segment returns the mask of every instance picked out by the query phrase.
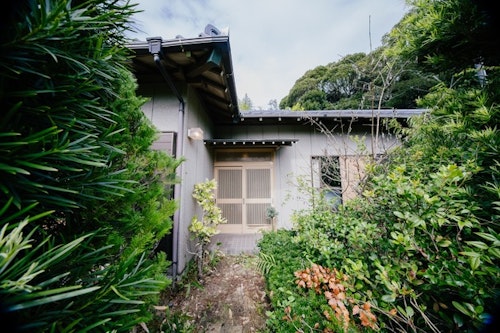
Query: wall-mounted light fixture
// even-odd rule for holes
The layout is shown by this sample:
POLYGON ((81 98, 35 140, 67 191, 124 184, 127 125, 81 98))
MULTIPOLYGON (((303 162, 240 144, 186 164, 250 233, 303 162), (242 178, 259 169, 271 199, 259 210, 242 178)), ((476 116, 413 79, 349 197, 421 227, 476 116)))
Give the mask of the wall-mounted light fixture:
POLYGON ((201 128, 195 127, 197 128, 189 128, 188 131, 188 137, 193 140, 203 140, 203 131, 201 128))

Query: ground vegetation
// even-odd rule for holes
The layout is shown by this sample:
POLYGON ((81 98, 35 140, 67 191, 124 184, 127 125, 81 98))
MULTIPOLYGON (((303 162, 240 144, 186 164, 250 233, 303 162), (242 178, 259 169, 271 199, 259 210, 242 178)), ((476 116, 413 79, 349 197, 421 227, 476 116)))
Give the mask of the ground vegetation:
POLYGON ((315 204, 294 214, 292 230, 266 234, 260 244, 262 266, 266 268, 266 282, 273 308, 267 324, 272 332, 311 331, 335 332, 378 331, 401 332, 471 332, 488 331, 498 319, 498 299, 500 228, 499 156, 500 138, 498 127, 500 118, 499 97, 499 61, 497 50, 493 48, 495 23, 491 19, 495 12, 486 11, 482 1, 424 1, 409 1, 410 11, 388 36, 384 54, 398 57, 399 62, 409 62, 436 74, 437 81, 414 103, 430 112, 411 119, 406 127, 395 123, 393 128, 403 143, 384 158, 368 163, 359 197, 335 209, 312 190, 304 190, 315 204))

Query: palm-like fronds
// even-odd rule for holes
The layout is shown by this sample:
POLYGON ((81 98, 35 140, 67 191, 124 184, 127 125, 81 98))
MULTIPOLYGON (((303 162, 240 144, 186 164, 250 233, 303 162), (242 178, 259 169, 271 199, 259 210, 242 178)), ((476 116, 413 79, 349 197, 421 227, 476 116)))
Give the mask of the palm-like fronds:
POLYGON ((258 257, 257 266, 263 275, 268 275, 270 270, 276 265, 276 261, 273 255, 270 255, 263 252, 259 252, 258 257))
MULTIPOLYGON (((80 285, 64 285, 63 281, 68 276, 69 272, 55 276, 45 273, 53 267, 67 259, 83 241, 87 237, 80 237, 69 243, 53 247, 49 246, 49 252, 43 251, 49 243, 49 238, 35 246, 32 237, 34 230, 24 236, 23 230, 30 220, 25 220, 10 230, 6 223, 0 231, 0 295, 2 306, 4 307, 2 315, 9 316, 19 311, 35 307, 41 307, 92 292, 100 288, 98 285, 85 288, 80 285)), ((30 321, 30 328, 42 326, 46 315, 39 313, 39 318, 30 321)))
POLYGON ((163 255, 151 260, 153 246, 171 227, 170 217, 176 204, 168 198, 168 186, 175 181, 174 172, 179 162, 168 156, 148 149, 157 134, 139 109, 145 100, 135 96, 136 84, 127 68, 127 56, 122 35, 135 8, 126 1, 114 0, 82 1, 56 0, 26 1, 15 11, 0 39, 0 76, 2 111, 0 118, 0 218, 2 262, 0 268, 0 300, 8 314, 18 319, 20 324, 33 330, 59 332, 129 331, 132 326, 147 319, 149 303, 167 283, 164 273, 167 263, 163 255))
POLYGON ((126 54, 124 50, 108 44, 110 40, 117 39, 114 23, 124 21, 132 12, 132 7, 124 6, 112 16, 103 10, 106 6, 117 5, 115 1, 85 2, 73 9, 68 1, 34 1, 23 24, 17 24, 17 29, 11 40, 2 45, 6 55, 0 61, 5 102, 8 108, 0 122, 0 132, 8 133, 0 138, 0 173, 7 173, 7 177, 2 177, 2 192, 8 197, 17 198, 14 202, 17 208, 28 202, 41 201, 40 210, 49 209, 53 206, 72 208, 85 205, 81 197, 87 195, 87 188, 92 188, 92 198, 97 197, 93 189, 98 186, 113 193, 121 194, 125 186, 120 186, 120 180, 106 172, 113 158, 123 152, 109 144, 118 117, 108 106, 116 96, 117 79, 124 66, 126 54), (104 173, 108 179, 102 179, 104 173))

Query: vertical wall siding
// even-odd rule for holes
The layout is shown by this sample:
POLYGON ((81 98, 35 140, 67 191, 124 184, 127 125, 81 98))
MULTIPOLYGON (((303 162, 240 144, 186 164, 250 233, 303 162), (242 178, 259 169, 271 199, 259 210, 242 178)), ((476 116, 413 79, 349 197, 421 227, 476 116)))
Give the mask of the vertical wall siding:
POLYGON ((177 126, 179 103, 177 99, 172 95, 168 95, 168 89, 165 84, 158 83, 156 84, 143 84, 138 91, 139 95, 149 98, 149 100, 141 107, 146 116, 160 132, 178 132, 177 126))
MULTIPOLYGON (((289 147, 282 147, 276 151, 274 165, 274 188, 273 192, 274 206, 278 211, 277 224, 278 228, 289 228, 293 227, 292 214, 296 210, 308 207, 307 193, 301 192, 304 188, 298 185, 298 178, 309 179, 312 186, 311 167, 311 156, 325 155, 326 154, 345 157, 340 159, 343 173, 344 199, 348 199, 356 194, 356 184, 360 176, 357 169, 365 167, 363 160, 359 159, 358 146, 349 136, 340 134, 328 137, 311 127, 311 125, 298 124, 283 126, 229 126, 217 128, 217 138, 230 138, 246 140, 257 139, 299 139, 296 143, 289 147)), ((379 139, 380 152, 398 145, 397 140, 392 136, 385 135, 379 139)), ((365 132, 358 132, 350 134, 365 138, 364 144, 368 151, 371 147, 370 133, 368 128, 365 132)), ((247 208, 254 209, 253 215, 265 214, 265 207, 247 208)))
MULTIPOLYGON (((185 160, 182 165, 181 183, 182 189, 180 198, 176 198, 179 207, 178 248, 178 274, 184 270, 194 251, 194 245, 191 240, 188 228, 194 215, 201 217, 201 210, 191 195, 195 184, 213 178, 213 164, 211 152, 207 150, 202 141, 192 141, 187 138, 187 129, 193 127, 201 127, 207 137, 211 137, 211 126, 208 118, 196 96, 190 88, 183 88, 183 94, 185 102, 184 113, 185 117, 183 131, 186 135, 179 137, 178 119, 180 115, 179 108, 179 102, 175 96, 171 94, 165 83, 160 83, 141 85, 138 95, 150 98, 142 108, 145 115, 160 132, 172 132, 176 134, 176 140, 183 140, 183 151, 176 152, 176 157, 183 157, 185 160)), ((162 140, 166 142, 158 143, 162 146, 166 145, 168 140, 162 140)))
POLYGON ((176 154, 175 148, 176 144, 176 133, 172 132, 162 132, 161 134, 160 132, 158 139, 152 144, 151 149, 156 150, 167 152, 170 155, 175 156, 176 154))
POLYGON ((193 88, 187 88, 184 98, 186 103, 185 107, 184 138, 184 151, 181 155, 185 160, 183 163, 183 172, 181 180, 182 190, 182 198, 179 198, 179 206, 181 210, 180 219, 181 224, 179 242, 179 252, 184 256, 179 258, 179 267, 185 268, 187 264, 192 257, 192 253, 195 253, 195 242, 191 240, 191 235, 188 229, 194 215, 201 219, 202 211, 192 196, 192 192, 195 184, 214 178, 213 169, 213 162, 211 152, 207 149, 202 141, 192 140, 187 137, 188 129, 194 127, 199 127, 203 129, 205 138, 211 137, 212 128, 207 113, 204 109, 202 103, 198 100, 197 95, 193 88))

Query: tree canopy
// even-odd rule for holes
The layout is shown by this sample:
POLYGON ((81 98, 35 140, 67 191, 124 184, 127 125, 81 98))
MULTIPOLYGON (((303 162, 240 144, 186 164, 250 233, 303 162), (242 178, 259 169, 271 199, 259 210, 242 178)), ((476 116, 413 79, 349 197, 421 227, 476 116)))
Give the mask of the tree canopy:
POLYGON ((435 73, 447 72, 456 73, 482 61, 486 66, 497 65, 500 61, 500 49, 498 45, 498 33, 500 25, 499 16, 499 10, 492 1, 484 0, 453 0, 445 1, 423 0, 408 0, 411 9, 386 37, 385 41, 391 54, 396 56, 414 60, 419 64, 435 73))
POLYGON ((360 53, 347 55, 337 61, 311 69, 295 82, 288 95, 280 101, 280 108, 293 110, 340 109, 405 108, 415 108, 417 99, 423 96, 439 81, 452 82, 454 74, 475 65, 488 67, 497 64, 500 58, 500 51, 496 31, 500 31, 498 11, 490 1, 478 0, 457 0, 445 1, 423 0, 408 0, 410 10, 383 39, 381 47, 368 54, 360 53))
POLYGON ((415 108, 415 98, 422 96, 435 81, 431 77, 430 73, 426 73, 419 70, 416 64, 394 57, 390 57, 383 53, 383 47, 369 54, 359 53, 348 55, 337 61, 324 66, 320 66, 308 71, 300 78, 296 82, 287 96, 280 101, 280 108, 285 109, 315 110, 334 109, 368 109, 380 107, 405 108, 415 108))

